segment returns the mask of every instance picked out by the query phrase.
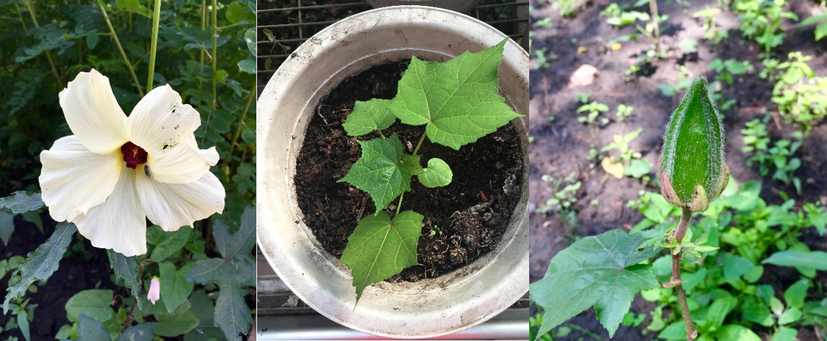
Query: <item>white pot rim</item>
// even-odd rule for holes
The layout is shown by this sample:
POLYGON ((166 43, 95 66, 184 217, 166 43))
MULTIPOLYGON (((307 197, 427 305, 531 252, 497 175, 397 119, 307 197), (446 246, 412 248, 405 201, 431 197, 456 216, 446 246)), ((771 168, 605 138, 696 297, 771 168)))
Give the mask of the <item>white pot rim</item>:
MULTIPOLYGON (((312 233, 303 222, 295 197, 295 158, 303 140, 303 134, 318 100, 349 72, 364 69, 368 59, 389 60, 414 53, 447 59, 467 50, 477 51, 496 44, 506 37, 503 33, 474 18, 444 9, 420 6, 393 6, 362 12, 325 28, 295 50, 271 78, 257 102, 257 233, 260 249, 280 278, 300 298, 319 313, 344 326, 375 335, 403 338, 435 337, 465 329, 483 322, 508 308, 528 291, 528 211, 527 116, 512 122, 524 138, 522 145, 525 157, 521 199, 499 246, 473 263, 443 276, 416 282, 379 283, 366 288, 357 306, 349 269, 319 246, 312 233), (390 39, 402 39, 411 46, 381 46, 390 39), (444 44, 436 43, 441 32, 452 37, 461 37, 444 44), (325 79, 308 76, 320 72, 325 79), (364 53, 367 57, 358 57, 355 53, 364 53), (369 40, 367 46, 357 44, 369 40)), ((507 101, 521 114, 528 115, 528 54, 512 40, 506 42, 504 63, 500 67, 500 89, 517 89, 507 101), (514 77, 502 78, 503 70, 510 70, 514 77)))

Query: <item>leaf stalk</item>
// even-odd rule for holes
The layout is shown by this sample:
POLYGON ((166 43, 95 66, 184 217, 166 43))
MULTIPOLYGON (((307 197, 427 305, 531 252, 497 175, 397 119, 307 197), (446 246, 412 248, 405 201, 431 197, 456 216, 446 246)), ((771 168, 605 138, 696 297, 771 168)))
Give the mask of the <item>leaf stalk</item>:
MULTIPOLYGON (((672 256, 672 275, 669 283, 664 284, 664 287, 675 287, 684 322, 686 327, 687 337, 687 341, 693 341, 698 337, 698 333, 692 322, 687 302, 686 294, 681 284, 680 271, 680 260, 682 257, 682 251, 678 252, 670 252, 672 256)), ((682 207, 682 212, 680 221, 676 230, 671 233, 676 240, 677 245, 680 245, 686 233, 692 213, 691 209, 687 207, 682 207)))
POLYGON ((157 48, 158 34, 160 18, 161 0, 155 0, 153 18, 153 22, 151 42, 151 48, 149 66, 149 71, 147 85, 147 93, 153 88, 154 73, 157 48))

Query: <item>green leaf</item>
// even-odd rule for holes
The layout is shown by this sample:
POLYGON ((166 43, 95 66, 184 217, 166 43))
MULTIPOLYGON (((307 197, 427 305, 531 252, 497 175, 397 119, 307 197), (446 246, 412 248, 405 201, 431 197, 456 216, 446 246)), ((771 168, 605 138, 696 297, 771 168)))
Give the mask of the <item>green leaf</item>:
POLYGON ((771 264, 780 266, 795 267, 800 267, 811 268, 822 271, 827 271, 827 252, 819 251, 802 252, 800 251, 785 250, 776 252, 766 259, 761 262, 764 264, 771 264))
POLYGON ((187 280, 187 276, 196 265, 190 263, 184 266, 178 271, 173 263, 165 262, 159 263, 160 277, 160 293, 165 303, 168 312, 173 313, 177 307, 186 301, 193 289, 194 283, 187 280))
POLYGON ((248 56, 248 58, 242 60, 237 63, 237 65, 241 71, 248 73, 255 74, 256 72, 256 62, 255 58, 248 56))
POLYGON ((253 28, 250 28, 245 32, 244 39, 247 44, 248 50, 252 56, 256 56, 257 50, 256 34, 256 30, 253 26, 253 28))
POLYGON ((117 341, 150 341, 153 339, 155 323, 151 322, 149 323, 144 323, 132 326, 128 328, 118 337, 117 341))
MULTIPOLYGON (((139 298, 140 296, 141 284, 139 280, 139 266, 138 257, 126 257, 119 253, 113 251, 110 249, 107 251, 110 263, 110 267, 114 270, 117 282, 115 283, 119 284, 124 283, 131 291, 132 297, 139 298)), ((138 308, 142 310, 142 300, 137 299, 138 308)))
POLYGON ((0 211, 0 239, 3 242, 4 246, 8 246, 8 241, 15 228, 13 218, 14 214, 7 213, 4 211, 0 211))
POLYGON ((751 330, 743 326, 739 325, 727 325, 720 328, 716 334, 715 340, 726 341, 761 341, 761 338, 751 330))
POLYGON ((103 322, 111 318, 114 312, 110 305, 113 299, 113 290, 91 289, 79 292, 70 298, 65 305, 66 315, 69 321, 74 322, 79 321, 81 314, 98 321, 103 322))
POLYGON ((724 295, 714 300, 712 304, 709 307, 706 318, 708 326, 722 326, 726 317, 736 306, 738 302, 735 298, 729 295, 724 295))
POLYGON ((418 176, 418 180, 426 187, 431 188, 446 186, 451 183, 453 174, 447 163, 441 159, 437 158, 432 158, 428 160, 428 168, 423 169, 423 173, 418 176))
POLYGON ((214 323, 223 330, 228 340, 241 340, 238 334, 246 334, 249 326, 253 323, 251 313, 241 293, 241 289, 235 286, 227 288, 222 288, 216 301, 214 323))
POLYGON ((417 264, 417 244, 421 231, 423 216, 413 211, 404 211, 395 216, 392 221, 387 212, 381 211, 375 215, 362 218, 354 231, 348 238, 347 246, 343 252, 341 262, 345 264, 353 271, 353 284, 356 289, 357 304, 365 287, 371 284, 382 281, 400 272, 405 268, 417 264))
POLYGON ((343 127, 349 136, 360 136, 386 129, 392 125, 397 119, 389 109, 392 100, 388 100, 375 98, 366 102, 360 101, 356 101, 352 112, 348 115, 343 127))
POLYGON ((212 327, 214 318, 214 303, 203 290, 198 290, 193 292, 189 299, 191 306, 191 310, 196 315, 200 322, 199 327, 212 327))
POLYGON ((797 308, 803 308, 805 299, 809 288, 811 283, 809 279, 801 279, 793 284, 786 290, 784 294, 784 298, 788 307, 797 308))
POLYGON ((695 212, 706 210, 708 203, 713 201, 725 188, 728 177, 724 157, 724 129, 716 109, 708 94, 706 78, 700 77, 693 82, 669 122, 664 140, 662 155, 661 191, 667 201, 678 206, 690 208, 695 212))
POLYGON ((242 21, 244 17, 244 11, 240 3, 236 1, 232 1, 227 8, 226 12, 225 12, 227 20, 232 24, 236 24, 242 21))
POLYGON ((724 260, 724 276, 728 278, 734 279, 739 277, 752 271, 755 265, 750 261, 743 257, 726 253, 722 253, 724 260))
POLYGON ((639 234, 628 235, 625 231, 617 229, 595 236, 583 238, 557 254, 551 261, 547 272, 544 278, 530 285, 530 295, 533 301, 545 309, 539 335, 543 334, 593 305, 599 320, 609 333, 610 337, 615 333, 625 313, 629 311, 632 299, 639 291, 660 287, 650 265, 637 265, 655 255, 651 247, 638 252, 638 247, 646 240, 639 234))
POLYGON ((635 178, 640 178, 645 175, 650 173, 651 168, 651 164, 647 161, 643 159, 632 159, 630 164, 625 170, 625 174, 631 176, 635 178))
POLYGON ((238 254, 245 255, 249 255, 256 241, 256 230, 255 209, 250 206, 246 206, 242 214, 240 228, 235 234, 230 235, 227 227, 221 220, 216 220, 214 226, 214 234, 217 246, 222 255, 227 259, 232 259, 238 254))
POLYGON ((179 314, 167 315, 166 314, 154 315, 157 321, 154 328, 154 334, 161 336, 172 337, 184 334, 197 327, 199 323, 199 321, 192 311, 187 310, 179 314))
POLYGON ((78 340, 84 341, 85 340, 104 340, 108 341, 112 340, 110 336, 101 323, 98 321, 85 315, 81 315, 79 324, 78 329, 78 340))
POLYGON ((138 14, 148 18, 152 18, 152 14, 150 10, 146 7, 141 4, 140 0, 116 0, 116 4, 119 10, 126 11, 130 11, 138 14))
POLYGON ((182 227, 173 232, 164 232, 162 237, 153 250, 150 257, 152 260, 161 261, 167 258, 184 247, 186 244, 192 231, 192 229, 188 227, 182 227))
POLYGON ((802 312, 797 308, 787 308, 784 312, 778 319, 778 325, 785 325, 796 322, 802 318, 802 312))
POLYGON ((96 32, 92 32, 86 36, 86 42, 89 49, 94 49, 99 41, 99 37, 97 33, 96 32))
POLYGON ((411 174, 407 167, 399 167, 403 156, 403 146, 398 136, 394 134, 389 138, 379 138, 367 141, 357 141, 362 149, 362 155, 353 165, 347 174, 339 182, 344 181, 361 190, 369 193, 374 202, 377 213, 382 210, 392 201, 401 194, 410 189, 411 174))
POLYGON ((741 308, 743 317, 745 319, 762 325, 766 327, 770 327, 774 325, 774 320, 772 314, 767 306, 763 304, 752 301, 744 304, 741 308))
POLYGON ((402 161, 402 166, 407 167, 411 175, 421 175, 424 171, 420 163, 421 157, 420 155, 416 155, 404 154, 402 161))
POLYGON ((8 288, 3 307, 4 314, 8 312, 9 303, 12 299, 23 296, 26 292, 29 286, 36 280, 45 281, 58 269, 59 263, 72 239, 73 234, 77 231, 75 225, 63 222, 58 224, 55 231, 49 239, 38 247, 36 250, 28 255, 24 263, 19 266, 14 272, 13 276, 20 275, 22 279, 16 284, 8 288))
POLYGON ((771 341, 795 341, 798 333, 798 330, 788 327, 782 327, 772 336, 771 341))
POLYGON ((455 58, 443 63, 422 61, 414 57, 399 83, 398 93, 390 105, 390 109, 403 123, 411 125, 426 125, 426 133, 431 142, 441 144, 457 150, 463 145, 471 143, 484 136, 495 131, 520 115, 508 106, 498 92, 498 83, 497 72, 503 56, 503 48, 507 38, 497 45, 476 53, 466 52, 455 58))
POLYGON ((827 22, 818 25, 815 30, 815 40, 818 41, 827 36, 827 22))
POLYGON ((20 214, 40 209, 45 205, 41 198, 41 194, 37 193, 22 191, 17 191, 6 197, 0 198, 0 209, 15 214, 20 214))

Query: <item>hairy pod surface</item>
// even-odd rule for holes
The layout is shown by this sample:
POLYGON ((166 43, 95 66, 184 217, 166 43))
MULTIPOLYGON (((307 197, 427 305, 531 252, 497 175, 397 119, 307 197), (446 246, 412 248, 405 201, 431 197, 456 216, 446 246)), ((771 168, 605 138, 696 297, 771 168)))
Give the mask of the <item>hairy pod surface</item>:
POLYGON ((667 201, 678 206, 690 208, 694 212, 706 211, 709 203, 719 196, 726 186, 729 175, 729 168, 725 165, 724 144, 724 131, 720 116, 708 94, 706 78, 700 77, 695 79, 667 125, 661 157, 661 192, 667 201))

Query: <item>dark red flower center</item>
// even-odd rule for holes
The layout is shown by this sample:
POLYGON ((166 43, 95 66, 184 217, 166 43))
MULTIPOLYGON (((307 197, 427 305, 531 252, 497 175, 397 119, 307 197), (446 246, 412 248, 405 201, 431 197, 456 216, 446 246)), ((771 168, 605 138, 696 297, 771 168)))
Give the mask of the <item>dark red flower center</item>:
POLYGON ((131 142, 128 142, 121 147, 121 151, 123 155, 123 159, 126 163, 129 168, 135 169, 139 164, 146 163, 148 155, 146 151, 142 148, 136 145, 131 142))

